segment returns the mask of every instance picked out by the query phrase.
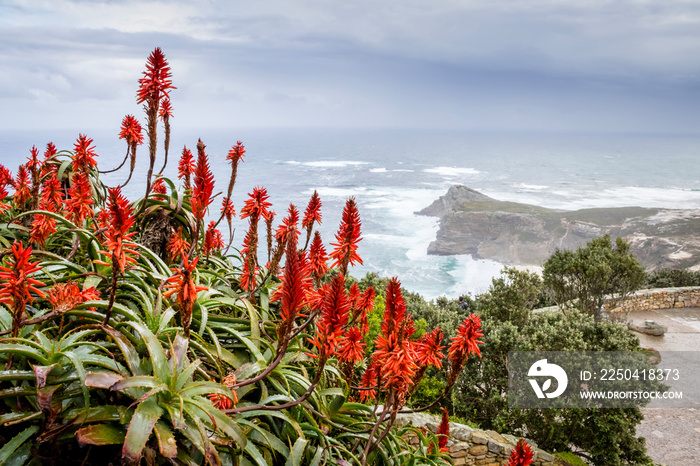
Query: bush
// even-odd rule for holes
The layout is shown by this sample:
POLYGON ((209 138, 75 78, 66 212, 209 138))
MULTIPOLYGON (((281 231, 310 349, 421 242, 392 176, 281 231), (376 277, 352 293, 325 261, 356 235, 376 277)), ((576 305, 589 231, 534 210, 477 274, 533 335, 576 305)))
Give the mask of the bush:
POLYGON ((543 273, 544 286, 555 302, 564 308, 575 306, 583 312, 594 315, 597 307, 601 306, 604 299, 612 300, 612 307, 638 288, 644 282, 645 271, 638 261, 629 251, 630 245, 618 237, 613 247, 609 234, 591 241, 584 247, 580 247, 576 251, 558 250, 545 262, 543 273))
POLYGON ((508 351, 635 351, 640 349, 637 337, 624 326, 611 321, 595 322, 593 316, 572 310, 566 314, 550 311, 537 314, 531 312, 542 284, 534 275, 505 269, 500 277, 494 278, 488 293, 477 298, 476 307, 484 322, 484 332, 482 358, 476 360, 466 368, 455 388, 453 399, 455 414, 471 420, 483 428, 525 436, 536 441, 538 446, 548 451, 567 451, 574 447, 582 450, 594 464, 648 464, 644 439, 636 439, 635 426, 643 419, 640 409, 509 409, 507 400, 508 382, 508 351))
POLYGON ((700 286, 700 272, 683 269, 661 269, 647 275, 644 285, 645 288, 666 288, 677 287, 700 286))

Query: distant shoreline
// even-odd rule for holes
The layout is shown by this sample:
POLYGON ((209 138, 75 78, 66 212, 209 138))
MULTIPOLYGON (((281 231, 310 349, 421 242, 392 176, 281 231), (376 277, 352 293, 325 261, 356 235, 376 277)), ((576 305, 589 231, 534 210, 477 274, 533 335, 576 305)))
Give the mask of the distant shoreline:
POLYGON ((499 201, 462 185, 454 185, 442 196, 417 214, 440 218, 440 226, 435 239, 428 247, 428 254, 441 255, 470 254, 475 258, 490 259, 507 265, 528 266, 540 266, 557 249, 574 249, 597 237, 607 234, 614 238, 621 237, 630 243, 632 252, 649 271, 661 268, 677 268, 700 269, 700 209, 669 209, 634 207, 602 208, 562 211, 522 203, 499 201))

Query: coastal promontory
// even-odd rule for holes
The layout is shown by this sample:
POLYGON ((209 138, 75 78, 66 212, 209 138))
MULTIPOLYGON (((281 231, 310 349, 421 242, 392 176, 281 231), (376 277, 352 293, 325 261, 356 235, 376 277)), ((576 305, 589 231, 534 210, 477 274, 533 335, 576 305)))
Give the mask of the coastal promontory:
POLYGON ((458 185, 450 187, 447 193, 417 214, 440 218, 440 227, 435 240, 429 244, 428 253, 438 255, 469 254, 476 258, 490 259, 509 265, 540 265, 557 249, 576 249, 594 238, 607 234, 614 238, 621 237, 630 243, 632 251, 647 269, 670 268, 700 268, 700 210, 665 209, 636 207, 598 208, 569 211, 555 210, 533 205, 496 200, 465 186, 458 185))

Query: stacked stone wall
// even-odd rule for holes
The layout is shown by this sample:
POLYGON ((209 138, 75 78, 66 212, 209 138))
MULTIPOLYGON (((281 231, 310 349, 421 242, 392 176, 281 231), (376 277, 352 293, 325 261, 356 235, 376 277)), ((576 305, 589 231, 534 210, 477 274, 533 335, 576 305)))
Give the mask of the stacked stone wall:
POLYGON ((642 290, 636 292, 628 297, 614 309, 610 309, 611 312, 629 312, 662 309, 693 307, 700 307, 700 287, 679 287, 677 288, 662 288, 642 290))
MULTIPOLYGON (((484 466, 500 466, 507 465, 512 450, 519 438, 505 434, 500 434, 494 431, 486 431, 469 427, 465 425, 451 422, 448 444, 450 454, 455 466, 469 465, 484 466)), ((426 428, 436 433, 441 417, 422 413, 399 415, 396 424, 400 426, 411 425, 418 428, 426 428)), ((534 453, 532 466, 553 466, 561 463, 554 456, 543 450, 538 449, 536 443, 526 439, 534 453)), ((420 440, 414 435, 407 438, 416 447, 420 440)))

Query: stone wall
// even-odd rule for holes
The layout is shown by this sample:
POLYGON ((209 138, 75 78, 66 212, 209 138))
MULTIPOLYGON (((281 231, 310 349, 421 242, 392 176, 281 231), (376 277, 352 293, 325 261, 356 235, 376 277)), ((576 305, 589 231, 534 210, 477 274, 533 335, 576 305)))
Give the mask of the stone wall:
MULTIPOLYGON (((511 452, 519 438, 505 434, 500 434, 494 431, 486 431, 475 429, 465 425, 451 422, 448 443, 450 455, 454 462, 455 466, 467 465, 490 466, 498 466, 507 465, 511 452)), ((422 413, 413 414, 399 415, 396 422, 398 426, 412 425, 418 428, 426 428, 436 433, 441 417, 422 413)), ((533 466, 554 466, 562 463, 552 455, 542 450, 539 450, 534 442, 526 439, 534 453, 533 466)), ((417 445, 418 437, 409 437, 410 442, 417 445)))
MULTIPOLYGON (((606 310, 613 313, 622 313, 660 309, 700 307, 700 287, 679 287, 675 288, 661 288, 640 290, 627 297, 624 301, 620 303, 614 309, 609 309, 609 305, 603 305, 606 310)), ((537 309, 532 312, 538 313, 546 311, 560 311, 559 306, 551 306, 537 309)))
POLYGON ((661 309, 692 307, 700 307, 700 287, 679 287, 677 288, 662 288, 642 290, 638 291, 627 298, 615 308, 610 310, 610 312, 628 312, 661 309))

